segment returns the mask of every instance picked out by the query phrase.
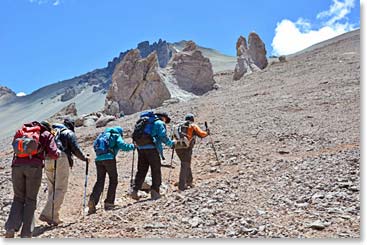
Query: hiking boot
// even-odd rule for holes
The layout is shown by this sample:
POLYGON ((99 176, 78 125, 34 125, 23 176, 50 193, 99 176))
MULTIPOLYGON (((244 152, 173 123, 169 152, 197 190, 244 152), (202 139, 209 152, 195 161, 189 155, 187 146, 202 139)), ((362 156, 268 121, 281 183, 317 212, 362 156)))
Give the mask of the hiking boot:
POLYGON ((96 213, 96 206, 93 200, 89 200, 88 205, 88 214, 92 214, 96 213))
POLYGON ((104 204, 104 208, 107 212, 107 210, 111 210, 116 206, 112 203, 105 202, 104 204))
POLYGON ((151 198, 152 200, 156 200, 160 198, 161 197, 160 193, 154 190, 151 190, 151 198))
POLYGON ((194 188, 195 186, 192 182, 191 183, 187 183, 187 187, 194 188))
POLYGON ((21 235, 21 238, 32 238, 32 235, 21 235))
POLYGON ((44 215, 40 215, 39 220, 45 222, 49 225, 54 225, 56 226, 64 222, 61 220, 53 220, 49 218, 44 215))
POLYGON ((11 230, 6 230, 4 237, 7 238, 14 238, 15 234, 15 230, 13 229, 9 229, 11 230))
POLYGON ((134 191, 136 190, 133 191, 129 194, 131 198, 135 200, 139 200, 140 198, 138 195, 138 191, 134 191))

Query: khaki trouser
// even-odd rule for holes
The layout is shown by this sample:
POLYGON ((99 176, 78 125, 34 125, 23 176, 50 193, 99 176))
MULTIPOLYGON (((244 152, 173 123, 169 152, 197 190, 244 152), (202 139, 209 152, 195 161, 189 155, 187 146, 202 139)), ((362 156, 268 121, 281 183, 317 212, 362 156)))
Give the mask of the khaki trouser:
POLYGON ((176 152, 181 162, 181 165, 179 179, 179 189, 181 190, 185 190, 187 186, 192 184, 193 180, 191 165, 191 161, 192 157, 193 147, 190 147, 186 149, 177 149, 176 152))
POLYGON ((56 184, 54 189, 54 177, 55 171, 54 173, 55 167, 54 169, 55 160, 45 160, 45 172, 47 177, 48 191, 48 199, 46 204, 41 214, 51 220, 53 216, 53 221, 58 222, 60 221, 59 216, 59 212, 64 199, 64 197, 67 191, 68 182, 69 174, 69 164, 68 159, 66 154, 62 152, 60 156, 56 161, 56 184), (52 206, 54 202, 54 214, 52 217, 52 206), (53 192, 55 188, 55 196, 53 192))

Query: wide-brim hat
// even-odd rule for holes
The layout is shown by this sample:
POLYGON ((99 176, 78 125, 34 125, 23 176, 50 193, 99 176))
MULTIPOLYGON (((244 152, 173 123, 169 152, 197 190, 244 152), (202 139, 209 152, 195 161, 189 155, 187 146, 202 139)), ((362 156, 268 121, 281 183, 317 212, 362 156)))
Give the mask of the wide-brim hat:
POLYGON ((165 117, 166 118, 166 122, 167 124, 170 123, 171 119, 168 115, 168 113, 166 112, 159 112, 155 113, 157 115, 155 116, 161 117, 165 117))

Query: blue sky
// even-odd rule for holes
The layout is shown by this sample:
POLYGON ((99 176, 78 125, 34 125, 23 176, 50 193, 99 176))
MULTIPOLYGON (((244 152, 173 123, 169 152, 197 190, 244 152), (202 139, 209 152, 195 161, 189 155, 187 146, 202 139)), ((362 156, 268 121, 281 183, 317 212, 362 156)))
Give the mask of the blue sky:
POLYGON ((312 44, 359 27, 360 23, 360 3, 355 0, 280 0, 276 1, 268 0, 247 1, 243 0, 211 1, 188 0, 184 1, 168 1, 158 0, 154 1, 88 0, 0 0, 0 85, 7 86, 17 93, 22 92, 28 94, 45 85, 77 76, 97 68, 105 67, 110 60, 121 52, 134 47, 140 42, 146 40, 153 42, 161 38, 170 42, 185 40, 193 40, 202 46, 213 48, 225 54, 235 55, 235 44, 240 34, 246 37, 252 31, 257 32, 265 43, 268 54, 285 54, 295 52, 312 44))

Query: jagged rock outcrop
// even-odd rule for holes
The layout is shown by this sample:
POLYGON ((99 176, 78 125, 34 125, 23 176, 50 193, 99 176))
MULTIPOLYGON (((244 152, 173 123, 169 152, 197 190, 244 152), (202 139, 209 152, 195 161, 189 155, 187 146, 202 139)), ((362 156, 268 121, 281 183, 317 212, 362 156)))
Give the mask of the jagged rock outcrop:
POLYGON ((266 56, 266 51, 264 42, 263 42, 259 36, 259 35, 254 32, 251 32, 249 36, 248 43, 248 51, 250 56, 254 62, 256 66, 260 68, 260 69, 264 69, 267 66, 268 62, 266 56))
MULTIPOLYGON (((151 44, 147 41, 142 42, 137 45, 137 49, 139 49, 141 58, 145 58, 153 52, 156 51, 158 60, 159 66, 163 68, 167 65, 172 56, 172 51, 167 42, 161 39, 159 39, 159 41, 152 44, 151 44)), ((108 62, 107 70, 108 70, 112 73, 113 73, 117 64, 121 62, 127 53, 128 53, 132 50, 128 50, 120 53, 119 57, 115 57, 112 61, 108 62)))
POLYGON ((52 122, 57 121, 59 121, 65 118, 66 117, 71 117, 73 118, 77 116, 77 112, 76 105, 73 101, 73 103, 71 103, 52 116, 49 120, 52 122))
POLYGON ((211 90, 215 82, 213 78, 213 71, 211 63, 209 59, 203 56, 201 51, 197 49, 196 44, 190 40, 186 45, 182 52, 176 53, 170 61, 168 67, 172 69, 174 78, 177 82, 178 86, 182 89, 193 93, 197 95, 201 95, 211 90))
POLYGON ((64 93, 61 97, 61 101, 64 102, 69 100, 75 97, 77 93, 75 89, 76 88, 70 87, 66 89, 64 93))
POLYGON ((112 77, 112 82, 106 98, 105 107, 105 111, 106 115, 110 110, 115 101, 118 105, 118 113, 131 114, 140 111, 157 107, 162 105, 163 101, 170 98, 171 96, 169 91, 163 82, 158 72, 158 64, 156 52, 151 53, 147 58, 143 59, 141 58, 139 49, 134 49, 128 53, 120 63, 116 67, 112 77))
POLYGON ((172 53, 169 47, 169 44, 161 39, 160 38, 158 42, 159 43, 155 42, 151 45, 150 46, 149 41, 145 41, 138 44, 137 48, 140 50, 140 54, 142 58, 148 57, 148 55, 155 51, 156 51, 159 64, 160 67, 165 67, 170 59, 172 55, 172 53))
POLYGON ((268 62, 266 56, 266 52, 265 45, 260 38, 256 33, 252 32, 249 36, 249 45, 247 46, 246 39, 242 36, 239 37, 236 44, 237 58, 237 63, 234 72, 233 79, 238 80, 242 77, 247 73, 251 73, 263 69, 267 66, 268 62))
POLYGON ((0 86, 0 103, 4 103, 9 101, 15 98, 16 96, 15 92, 8 88, 4 86, 0 86))

